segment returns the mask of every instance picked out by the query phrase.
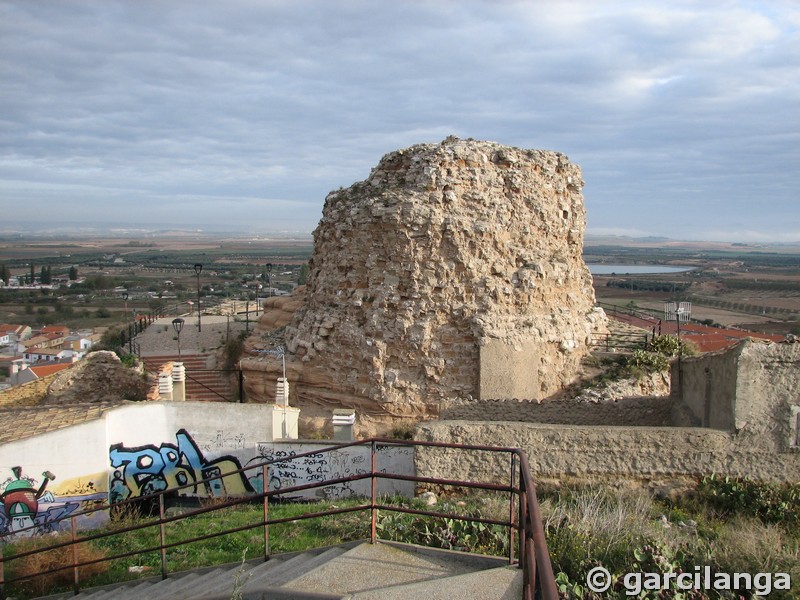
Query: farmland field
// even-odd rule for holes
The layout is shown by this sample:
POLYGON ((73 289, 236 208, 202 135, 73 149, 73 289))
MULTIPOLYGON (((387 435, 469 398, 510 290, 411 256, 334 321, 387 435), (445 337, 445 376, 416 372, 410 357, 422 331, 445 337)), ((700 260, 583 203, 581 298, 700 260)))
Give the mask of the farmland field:
MULTIPOLYGON (((53 278, 65 283, 71 268, 76 270, 80 284, 46 291, 0 290, 0 321, 39 324, 62 321, 73 327, 96 327, 123 321, 133 312, 191 312, 199 287, 206 308, 229 299, 256 301, 272 291, 289 292, 301 281, 313 248, 311 239, 215 237, 196 233, 163 233, 158 235, 80 239, 71 236, 62 239, 15 236, 0 237, 0 262, 12 277, 39 278, 42 268, 48 269, 53 278), (203 265, 199 278, 193 266, 203 265)), ((773 333, 800 332, 800 246, 752 246, 740 244, 659 241, 643 242, 615 238, 604 240, 588 239, 584 249, 585 262, 603 265, 652 265, 693 267, 690 271, 662 274, 614 274, 593 276, 597 300, 608 304, 637 307, 661 313, 666 300, 692 301, 694 319, 773 333)))

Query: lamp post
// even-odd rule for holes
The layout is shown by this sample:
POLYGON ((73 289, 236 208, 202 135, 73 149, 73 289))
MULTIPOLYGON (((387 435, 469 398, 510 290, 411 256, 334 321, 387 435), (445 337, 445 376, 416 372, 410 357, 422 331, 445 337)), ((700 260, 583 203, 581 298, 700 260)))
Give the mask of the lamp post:
POLYGON ((128 333, 129 351, 132 355, 132 333, 130 324, 128 316, 128 300, 129 296, 128 292, 123 292, 122 297, 124 301, 125 307, 125 322, 128 327, 128 333))
POLYGON ((682 393, 682 347, 680 335, 680 321, 682 316, 688 312, 685 308, 679 306, 675 311, 678 346, 678 388, 682 393))
POLYGON ((182 330, 184 323, 184 319, 180 318, 175 318, 172 322, 173 327, 176 333, 177 337, 178 346, 179 362, 182 362, 181 350, 180 341, 180 334, 182 330))
POLYGON ((198 332, 201 332, 201 318, 200 295, 200 275, 203 269, 203 265, 197 262, 194 266, 194 270, 196 275, 197 281, 197 300, 198 322, 198 332))

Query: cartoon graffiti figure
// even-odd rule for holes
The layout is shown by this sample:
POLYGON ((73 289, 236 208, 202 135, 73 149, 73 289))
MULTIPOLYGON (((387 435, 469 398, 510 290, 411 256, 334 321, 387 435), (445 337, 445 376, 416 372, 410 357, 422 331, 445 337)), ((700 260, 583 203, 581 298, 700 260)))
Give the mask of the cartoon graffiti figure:
POLYGON ((21 466, 11 468, 15 478, 7 480, 4 490, 0 498, 2 504, 3 512, 0 516, 0 532, 12 534, 16 537, 29 537, 54 530, 54 524, 77 508, 77 503, 70 503, 57 507, 50 507, 46 512, 40 512, 40 503, 52 504, 55 500, 51 492, 46 491, 47 484, 56 478, 49 470, 42 474, 43 480, 38 489, 34 488, 35 483, 32 478, 23 476, 21 466))

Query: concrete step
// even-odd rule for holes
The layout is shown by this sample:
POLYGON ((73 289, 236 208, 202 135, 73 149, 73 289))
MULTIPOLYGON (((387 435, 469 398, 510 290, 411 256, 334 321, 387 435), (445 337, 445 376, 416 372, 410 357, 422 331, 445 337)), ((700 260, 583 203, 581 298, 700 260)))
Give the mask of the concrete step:
MULTIPOLYGON (((215 402, 231 400, 235 384, 232 380, 230 374, 214 369, 209 369, 210 356, 206 354, 197 354, 180 357, 186 370, 186 399, 190 401, 211 401, 215 402)), ((168 362, 180 360, 177 354, 161 354, 142 357, 146 370, 151 373, 157 373, 161 366, 168 362)))
MULTIPOLYGON (((262 581, 264 585, 268 585, 279 569, 283 568, 285 561, 278 559, 271 559, 271 560, 254 565, 240 575, 238 580, 240 585, 240 590, 244 591, 247 588, 252 589, 256 582, 262 581)), ((206 596, 201 597, 206 599, 206 596)))
POLYGON ((406 600, 413 599, 436 600, 518 600, 522 598, 523 584, 523 574, 520 568, 507 566, 438 579, 382 588, 354 593, 349 597, 353 600, 406 600))
MULTIPOLYGON (((208 580, 203 588, 196 591, 191 597, 195 599, 212 599, 218 597, 231 598, 236 588, 240 589, 248 579, 252 571, 258 567, 251 564, 245 563, 233 568, 229 569, 213 578, 208 580)), ((274 561, 273 568, 277 568, 279 561, 274 561)))
POLYGON ((170 589, 162 589, 161 586, 154 586, 145 598, 148 600, 163 600, 167 599, 176 600, 192 600, 202 594, 209 585, 215 585, 221 580, 233 575, 234 569, 230 567, 220 567, 212 570, 202 575, 197 579, 185 586, 179 585, 170 586, 170 589))
POLYGON ((291 580, 284 586, 303 591, 348 594, 425 581, 438 580, 447 577, 505 565, 503 560, 476 556, 458 552, 437 551, 400 544, 379 543, 375 544, 364 543, 326 562, 317 568, 291 580))
MULTIPOLYGON (((285 586, 290 582, 308 572, 311 571, 324 564, 349 551, 339 547, 334 547, 326 550, 320 553, 315 553, 304 556, 303 560, 298 560, 302 557, 298 557, 287 562, 281 570, 270 581, 270 585, 276 587, 285 586)), ((310 590, 317 591, 330 592, 324 588, 320 590, 310 590)), ((294 589, 302 589, 292 586, 290 586, 294 589)))
POLYGON ((260 600, 266 598, 273 600, 455 600, 477 598, 484 600, 508 600, 521 597, 522 573, 520 569, 507 566, 505 559, 425 548, 392 542, 374 543, 352 543, 275 557, 266 562, 255 560, 176 574, 165 580, 156 577, 85 591, 77 596, 60 594, 47 599, 86 598, 98 600, 229 600, 235 592, 244 600, 260 600))

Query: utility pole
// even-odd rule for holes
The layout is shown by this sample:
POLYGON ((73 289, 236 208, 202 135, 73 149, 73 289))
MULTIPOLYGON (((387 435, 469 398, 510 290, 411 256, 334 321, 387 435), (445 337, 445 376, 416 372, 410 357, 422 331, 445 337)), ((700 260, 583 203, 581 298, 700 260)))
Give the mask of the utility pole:
POLYGON ((194 270, 196 274, 197 280, 197 300, 198 322, 198 332, 202 332, 201 325, 201 320, 200 297, 200 274, 203 268, 203 265, 197 262, 194 266, 194 270))

